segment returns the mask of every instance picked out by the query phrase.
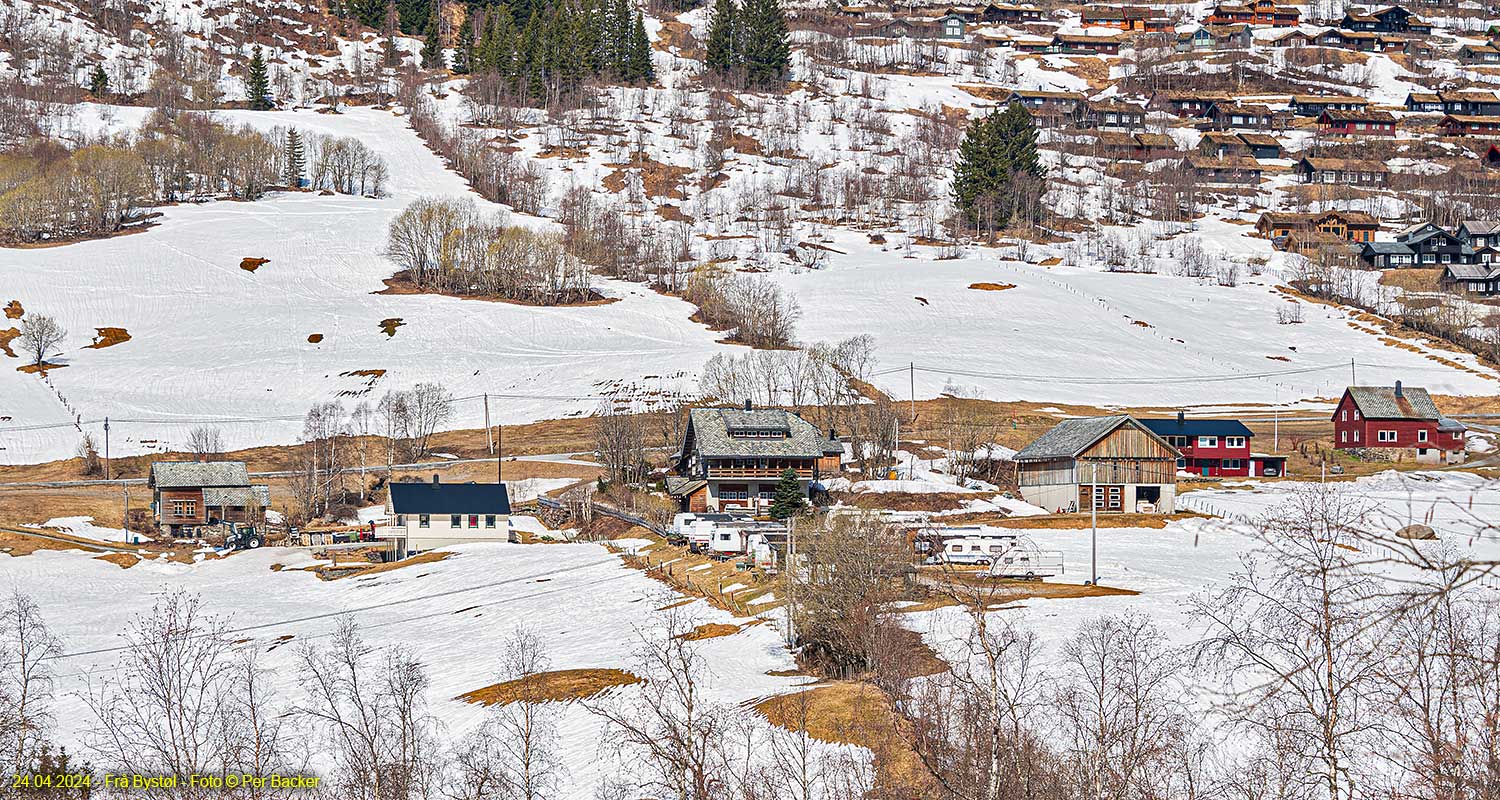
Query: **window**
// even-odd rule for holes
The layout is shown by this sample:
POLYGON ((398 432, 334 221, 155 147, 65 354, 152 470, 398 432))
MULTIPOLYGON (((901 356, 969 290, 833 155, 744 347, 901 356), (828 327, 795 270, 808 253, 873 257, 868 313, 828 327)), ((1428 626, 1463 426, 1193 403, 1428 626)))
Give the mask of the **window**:
POLYGON ((426 514, 421 514, 419 517, 419 528, 430 528, 430 515, 426 514))
POLYGON ((1348 417, 1348 410, 1346 409, 1341 411, 1340 417, 1341 421, 1347 421, 1348 417))
POLYGON ((1424 429, 1417 431, 1417 442, 1428 442, 1428 431, 1424 429))
POLYGON ((485 515, 485 527, 491 529, 496 527, 496 522, 497 518, 496 515, 491 514, 489 515, 485 515))
POLYGON ((475 514, 468 515, 468 526, 470 529, 479 527, 479 515, 475 514))
POLYGON ((450 515, 450 528, 462 528, 462 522, 461 515, 455 514, 450 515))
POLYGON ((1397 441, 1397 431, 1391 430, 1379 430, 1377 433, 1377 442, 1382 443, 1392 443, 1397 441))
POLYGON ((396 527, 404 527, 406 523, 405 522, 405 515, 399 514, 396 517, 396 527))
POLYGON ((1357 444, 1360 440, 1360 431, 1357 429, 1353 431, 1353 441, 1357 444))
POLYGON ((1197 447, 1204 448, 1213 448, 1218 446, 1218 436, 1199 436, 1197 439, 1197 447))
POLYGON ((172 516, 181 517, 192 517, 196 516, 196 500, 171 500, 171 512, 172 516))
POLYGON ((994 553, 1000 553, 1003 549, 1001 545, 989 545, 989 552, 994 553))
POLYGON ((1347 443, 1347 431, 1340 431, 1340 443, 1347 443))
POLYGON ((1225 437, 1225 447, 1230 448, 1242 448, 1246 446, 1246 438, 1239 436, 1225 437))

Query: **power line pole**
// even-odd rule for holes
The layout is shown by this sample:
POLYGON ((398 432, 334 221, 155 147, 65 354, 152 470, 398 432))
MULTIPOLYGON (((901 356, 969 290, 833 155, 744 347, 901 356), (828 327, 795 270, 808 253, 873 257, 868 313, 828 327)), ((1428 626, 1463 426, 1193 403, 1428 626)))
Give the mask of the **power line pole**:
POLYGON ((1091 478, 1090 495, 1091 517, 1091 585, 1098 586, 1097 572, 1097 510, 1099 502, 1097 479, 1097 462, 1091 462, 1091 478))
POLYGON ((493 433, 491 429, 488 396, 486 392, 483 396, 484 422, 486 433, 488 451, 492 456, 495 452, 495 445, 493 439, 493 433))
POLYGON ((910 409, 913 431, 915 430, 915 420, 916 416, 915 409, 914 382, 914 362, 909 362, 910 398, 910 409))
POLYGON ((1351 375, 1351 386, 1358 385, 1355 370, 1355 360, 1351 357, 1350 361, 1351 375))
POLYGON ((787 582, 786 627, 786 643, 789 648, 794 646, 795 640, 794 624, 795 586, 796 577, 795 570, 795 517, 789 517, 787 521, 788 529, 787 562, 784 566, 784 572, 787 582))
POLYGON ((105 464, 106 480, 111 479, 110 442, 110 425, 108 416, 104 419, 105 449, 105 464))

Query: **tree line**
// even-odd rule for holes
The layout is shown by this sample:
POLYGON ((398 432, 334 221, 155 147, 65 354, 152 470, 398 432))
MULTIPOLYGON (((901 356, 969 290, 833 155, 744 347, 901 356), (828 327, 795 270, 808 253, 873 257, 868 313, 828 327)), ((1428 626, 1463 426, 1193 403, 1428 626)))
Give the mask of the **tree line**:
POLYGON ((501 78, 516 103, 544 103, 575 91, 588 79, 631 84, 649 83, 656 77, 641 10, 627 0, 579 0, 575 2, 501 4, 467 15, 456 36, 453 70, 459 74, 492 75, 501 78))
POLYGON ((21 242, 110 235, 139 217, 146 207, 168 203, 222 197, 255 201, 273 187, 300 184, 303 165, 307 165, 310 189, 376 196, 382 192, 387 172, 383 158, 352 137, 305 136, 280 129, 264 132, 247 126, 233 127, 204 114, 156 111, 134 132, 107 137, 71 149, 47 138, 32 138, 19 148, 0 154, 0 237, 21 242))

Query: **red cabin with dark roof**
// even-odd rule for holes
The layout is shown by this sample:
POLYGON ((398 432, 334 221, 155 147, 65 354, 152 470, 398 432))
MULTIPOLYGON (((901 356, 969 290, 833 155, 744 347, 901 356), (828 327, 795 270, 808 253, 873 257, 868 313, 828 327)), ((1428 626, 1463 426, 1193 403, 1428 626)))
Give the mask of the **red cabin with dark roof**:
POLYGON ((1466 428, 1461 422, 1442 416, 1425 388, 1405 387, 1398 380, 1393 387, 1358 386, 1347 388, 1333 414, 1335 448, 1344 450, 1379 449, 1410 450, 1419 463, 1458 463, 1464 460, 1466 445, 1466 428))

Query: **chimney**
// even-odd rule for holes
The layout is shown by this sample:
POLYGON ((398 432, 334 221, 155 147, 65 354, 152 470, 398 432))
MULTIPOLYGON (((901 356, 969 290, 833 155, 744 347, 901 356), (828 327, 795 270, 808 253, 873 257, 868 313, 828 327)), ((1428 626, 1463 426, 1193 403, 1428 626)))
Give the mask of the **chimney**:
POLYGON ((1185 411, 1179 410, 1177 414, 1177 419, 1179 426, 1185 425, 1185 411))
POLYGON ((747 398, 744 402, 743 409, 748 412, 752 410, 752 403, 751 399, 747 398))
POLYGON ((433 486, 439 485, 440 481, 440 477, 436 472, 432 476, 431 482, 433 486))
POLYGON ((837 441, 837 436, 836 429, 830 426, 828 433, 828 439, 831 441, 837 441))
POLYGON ((1400 398, 1404 397, 1403 392, 1402 382, 1400 380, 1396 380, 1394 387, 1394 393, 1395 397, 1400 398))

